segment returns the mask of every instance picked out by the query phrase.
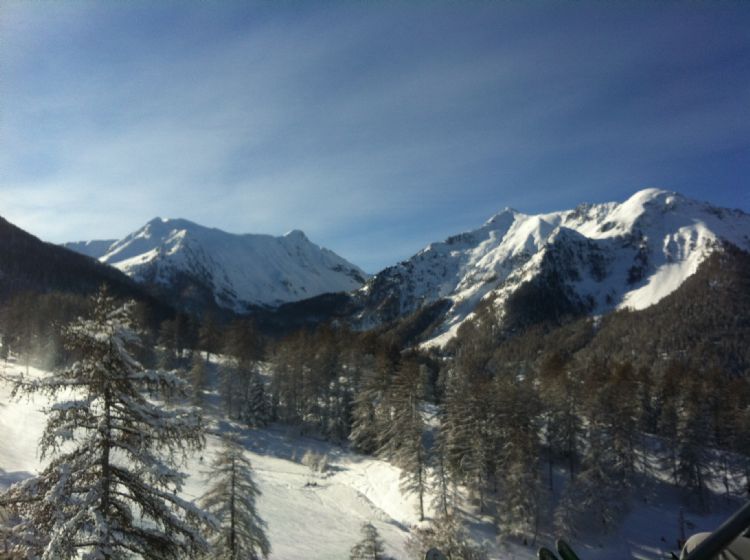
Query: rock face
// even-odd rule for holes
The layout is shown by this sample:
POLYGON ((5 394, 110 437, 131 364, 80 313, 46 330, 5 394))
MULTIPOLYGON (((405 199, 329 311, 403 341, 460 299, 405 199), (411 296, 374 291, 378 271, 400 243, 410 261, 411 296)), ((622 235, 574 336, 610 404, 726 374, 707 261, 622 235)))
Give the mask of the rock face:
POLYGON ((446 302, 444 315, 430 337, 432 344, 442 344, 454 336, 460 324, 468 318, 482 299, 492 297, 500 316, 512 312, 509 305, 525 297, 552 309, 548 312, 603 314, 618 308, 642 309, 655 303, 679 287, 711 253, 730 243, 745 251, 750 250, 750 216, 738 210, 721 209, 663 190, 648 189, 638 192, 624 203, 583 204, 571 210, 530 216, 508 208, 494 216, 478 229, 451 237, 443 242, 431 244, 409 259, 374 275, 356 294, 358 312, 354 321, 360 328, 368 328, 409 314, 441 300, 446 302))
POLYGON ((121 240, 68 243, 67 247, 114 266, 138 282, 149 286, 161 295, 187 308, 201 307, 211 302, 223 308, 242 313, 257 307, 272 307, 326 293, 354 290, 362 286, 367 276, 362 270, 329 250, 314 244, 298 229, 279 237, 251 234, 237 235, 199 225, 186 220, 157 218, 121 240))

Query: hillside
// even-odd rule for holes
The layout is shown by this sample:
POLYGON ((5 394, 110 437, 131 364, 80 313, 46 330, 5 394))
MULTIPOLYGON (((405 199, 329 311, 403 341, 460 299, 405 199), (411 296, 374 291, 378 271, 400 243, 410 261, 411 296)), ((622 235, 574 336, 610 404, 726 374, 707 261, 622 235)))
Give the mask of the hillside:
POLYGON ((153 297, 145 290, 119 271, 78 253, 56 245, 42 241, 5 220, 0 217, 0 300, 5 300, 21 293, 31 292, 36 293, 59 292, 86 295, 93 293, 103 284, 107 284, 115 295, 132 298, 148 303, 157 314, 166 315, 172 313, 171 309, 153 297))
MULTIPOLYGON (((415 497, 399 492, 399 469, 387 463, 323 441, 297 435, 294 430, 278 425, 258 430, 249 430, 227 423, 214 407, 210 417, 214 428, 241 430, 243 444, 251 461, 262 492, 259 502, 259 512, 268 524, 268 532, 272 547, 271 560, 347 560, 350 548, 359 540, 359 528, 364 521, 373 523, 385 541, 387 552, 399 560, 409 558, 405 546, 412 529, 419 524, 415 514, 415 497), (328 457, 328 472, 319 473, 302 464, 302 456, 311 451, 328 457)), ((674 550, 673 540, 677 538, 677 521, 681 506, 678 496, 666 486, 650 488, 649 499, 635 503, 618 534, 606 536, 584 535, 572 541, 585 560, 601 560, 616 558, 661 559, 670 550, 674 550)), ((0 441, 0 491, 12 483, 33 475, 41 466, 36 453, 36 445, 44 425, 44 416, 39 410, 44 404, 43 399, 11 401, 7 385, 0 382, 0 432, 5 435, 0 441)), ((473 540, 488 547, 490 558, 511 558, 525 560, 536 558, 535 546, 518 543, 497 544, 490 520, 477 515, 467 504, 464 519, 473 540)), ((218 438, 211 436, 206 449, 189 457, 186 468, 190 476, 183 495, 188 500, 195 500, 206 490, 206 467, 218 445, 218 438)), ((688 521, 697 530, 714 528, 731 509, 731 505, 709 515, 686 514, 688 521)), ((544 527, 539 542, 551 546, 556 534, 544 527)), ((45 374, 42 370, 31 369, 32 377, 45 374)))

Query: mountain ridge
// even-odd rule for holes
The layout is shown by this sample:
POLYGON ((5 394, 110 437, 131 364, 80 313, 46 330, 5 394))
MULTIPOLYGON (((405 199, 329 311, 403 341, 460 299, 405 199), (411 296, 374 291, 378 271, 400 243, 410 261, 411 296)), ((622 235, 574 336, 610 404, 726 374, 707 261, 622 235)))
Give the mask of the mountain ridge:
POLYGON ((150 286, 164 295, 169 295, 173 287, 180 293, 171 299, 188 300, 188 307, 205 307, 207 297, 220 307, 243 314, 257 307, 272 307, 330 292, 348 291, 362 286, 367 275, 360 269, 336 254, 311 242, 301 230, 293 230, 282 236, 275 237, 267 234, 231 234, 216 228, 209 228, 184 219, 166 219, 157 217, 122 239, 107 245, 107 241, 69 243, 64 245, 74 250, 84 251, 101 262, 114 266, 138 282, 150 286))
POLYGON ((559 280, 573 306, 582 313, 605 314, 619 308, 641 309, 655 303, 676 289, 714 251, 729 243, 745 251, 750 251, 750 216, 742 211, 719 208, 670 191, 652 188, 638 191, 625 201, 596 204, 581 204, 570 210, 531 215, 507 208, 494 215, 479 228, 448 237, 445 241, 430 244, 410 258, 375 274, 355 296, 360 305, 353 323, 360 328, 367 328, 403 317, 439 300, 447 299, 451 304, 439 328, 429 335, 430 344, 442 345, 452 338, 481 300, 492 297, 498 314, 503 315, 508 300, 523 285, 546 274, 559 280))
POLYGON ((83 295, 95 293, 102 285, 107 285, 113 293, 119 297, 130 298, 146 303, 161 317, 171 316, 175 311, 154 297, 131 279, 117 270, 89 258, 79 253, 42 240, 0 217, 0 304, 20 294, 39 294, 55 292, 83 295))
MULTIPOLYGON (((671 191, 653 188, 640 190, 623 202, 583 203, 571 209, 530 215, 508 207, 491 216, 480 227, 429 244, 409 258, 368 277, 342 259, 335 269, 357 282, 355 288, 323 289, 316 292, 297 290, 294 296, 238 307, 236 302, 244 300, 229 281, 222 283, 215 270, 227 270, 214 264, 217 259, 235 264, 247 258, 222 247, 224 232, 182 220, 155 219, 126 238, 108 246, 99 260, 111 262, 137 280, 162 288, 162 296, 179 291, 179 298, 213 297, 217 302, 237 311, 254 314, 257 320, 277 332, 331 321, 360 330, 381 329, 418 313, 416 324, 428 325, 417 339, 429 345, 443 346, 454 337, 462 324, 473 317, 478 304, 491 301, 496 313, 510 324, 552 317, 561 321, 564 315, 604 315, 621 308, 644 309, 676 290, 708 256, 729 244, 750 252, 750 216, 743 211, 715 207, 671 191), (190 243, 190 229, 196 227, 219 240, 196 246, 190 243), (190 265, 174 271, 150 263, 168 261, 174 252, 190 265), (527 318, 521 317, 529 306, 534 308, 527 318)), ((315 247, 323 255, 338 256, 311 243, 302 231, 294 230, 281 237, 247 234, 234 239, 270 240, 288 255, 303 247, 315 247)), ((272 277, 260 289, 270 292, 284 287, 282 278, 272 277)))

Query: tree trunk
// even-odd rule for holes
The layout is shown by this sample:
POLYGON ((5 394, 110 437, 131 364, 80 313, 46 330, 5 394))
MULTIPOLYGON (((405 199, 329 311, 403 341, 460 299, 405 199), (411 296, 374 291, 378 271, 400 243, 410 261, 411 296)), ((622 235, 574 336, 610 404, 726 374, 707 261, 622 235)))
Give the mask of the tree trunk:
POLYGON ((237 557, 236 542, 236 514, 235 510, 236 478, 236 462, 233 457, 232 462, 231 489, 230 500, 230 547, 232 558, 237 557))
POLYGON ((423 474, 423 470, 420 464, 419 471, 419 499, 420 517, 420 521, 424 521, 424 493, 423 474))
MULTIPOLYGON (((109 516, 111 483, 110 454, 111 430, 111 405, 112 398, 108 387, 104 392, 104 402, 105 430, 102 436, 102 448, 101 461, 102 481, 101 514, 104 522, 108 523, 109 516)), ((105 535, 105 541, 103 542, 104 558, 110 558, 109 549, 108 551, 110 535, 108 530, 105 535)))

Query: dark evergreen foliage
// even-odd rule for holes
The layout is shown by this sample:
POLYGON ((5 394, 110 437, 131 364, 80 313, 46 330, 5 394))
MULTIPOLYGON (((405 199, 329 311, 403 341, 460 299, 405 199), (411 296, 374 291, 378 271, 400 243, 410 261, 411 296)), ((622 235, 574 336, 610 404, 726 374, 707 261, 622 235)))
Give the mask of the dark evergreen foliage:
POLYGON ((362 525, 361 532, 362 537, 360 541, 352 547, 350 554, 350 560, 391 560, 391 557, 386 555, 383 542, 376 528, 370 523, 366 523, 362 525))
POLYGON ((140 342, 132 326, 132 303, 119 305, 102 289, 93 299, 91 318, 79 318, 63 331, 66 347, 76 360, 70 366, 41 379, 14 378, 14 394, 40 393, 58 399, 47 410, 48 420, 39 446, 41 457, 51 459, 39 476, 14 485, 0 499, 15 512, 11 543, 14 555, 47 559, 86 558, 124 558, 133 554, 148 558, 187 558, 205 551, 206 544, 197 527, 205 521, 201 511, 177 496, 186 476, 177 469, 177 462, 187 451, 199 449, 203 444, 201 417, 195 410, 157 405, 145 396, 168 396, 184 389, 182 381, 170 373, 144 370, 129 349, 140 342))
POLYGON ((113 295, 145 302, 156 320, 160 320, 173 314, 172 309, 162 303, 118 270, 90 258, 54 244, 44 242, 19 228, 0 218, 0 258, 3 273, 0 279, 0 303, 18 294, 26 292, 42 294, 54 291, 85 296, 95 294, 101 285, 106 284, 113 295))
POLYGON ((257 512, 256 501, 261 492, 253 478, 252 465, 245 455, 243 447, 230 434, 222 439, 222 447, 211 464, 211 470, 206 473, 209 488, 201 500, 201 505, 219 521, 211 540, 212 548, 210 558, 221 560, 257 560, 267 557, 272 549, 266 534, 266 524, 257 512))

